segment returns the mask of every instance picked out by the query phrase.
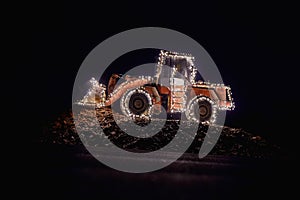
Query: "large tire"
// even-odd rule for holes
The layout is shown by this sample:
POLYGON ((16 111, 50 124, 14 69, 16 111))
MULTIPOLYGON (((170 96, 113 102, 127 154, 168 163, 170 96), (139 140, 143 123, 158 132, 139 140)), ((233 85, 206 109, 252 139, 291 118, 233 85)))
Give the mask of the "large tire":
POLYGON ((151 97, 148 92, 142 89, 134 89, 126 92, 122 98, 120 103, 121 109, 123 113, 124 114, 129 117, 132 117, 137 119, 144 118, 149 118, 151 114, 152 102, 151 97))
POLYGON ((211 124, 215 122, 216 118, 216 112, 217 110, 215 102, 210 99, 210 98, 203 96, 197 96, 199 97, 195 97, 192 99, 190 101, 187 105, 186 116, 188 120, 196 121, 196 122, 204 124, 211 124))

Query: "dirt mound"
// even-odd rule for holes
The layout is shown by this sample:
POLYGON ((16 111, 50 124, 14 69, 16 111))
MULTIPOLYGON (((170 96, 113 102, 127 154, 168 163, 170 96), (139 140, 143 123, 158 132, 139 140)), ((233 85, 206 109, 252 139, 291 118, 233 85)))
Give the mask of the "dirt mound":
MULTIPOLYGON (((109 109, 105 109, 97 110, 97 115, 99 123, 95 124, 95 120, 92 120, 92 111, 86 110, 84 109, 80 115, 80 122, 78 126, 81 130, 81 139, 76 131, 72 113, 71 111, 64 113, 60 116, 46 128, 41 139, 42 143, 50 144, 73 145, 82 145, 82 141, 84 141, 85 145, 95 146, 99 145, 99 138, 104 137, 110 140, 103 140, 105 146, 116 145, 121 148, 131 151, 137 152, 142 151, 153 151, 159 149, 169 143, 174 137, 178 130, 178 122, 174 121, 167 121, 162 129, 154 136, 147 138, 139 138, 131 136, 127 134, 119 128, 115 121, 116 119, 119 123, 123 123, 125 127, 130 125, 126 123, 128 119, 122 115, 113 115, 109 109), (102 128, 103 131, 96 131, 89 128, 91 126, 97 126, 98 128, 102 128)), ((256 158, 271 158, 282 155, 279 147, 270 143, 260 136, 247 132, 240 128, 232 128, 228 127, 212 126, 212 131, 222 131, 217 143, 209 154, 218 155, 225 155, 256 158)), ((199 125, 198 130, 196 135, 188 135, 188 137, 195 137, 187 152, 194 153, 198 153, 206 135, 208 126, 203 125, 199 125)), ((189 126, 189 122, 183 120, 181 123, 185 126, 189 126)), ((182 143, 186 142, 183 138, 182 143)), ((177 151, 175 147, 173 151, 177 151)))

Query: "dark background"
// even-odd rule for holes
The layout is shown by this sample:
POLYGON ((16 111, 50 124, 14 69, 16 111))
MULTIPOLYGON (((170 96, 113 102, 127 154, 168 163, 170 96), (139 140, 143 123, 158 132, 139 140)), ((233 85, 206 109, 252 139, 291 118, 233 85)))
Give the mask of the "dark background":
MULTIPOLYGON (((164 27, 176 30, 190 36, 205 48, 217 65, 222 76, 224 83, 231 86, 236 104, 236 110, 227 114, 226 125, 241 128, 262 136, 292 151, 297 143, 295 138, 298 133, 297 128, 299 93, 298 85, 299 50, 298 11, 296 6, 285 3, 227 3, 196 3, 185 1, 180 3, 160 1, 156 3, 151 1, 134 3, 107 2, 91 3, 77 3, 64 1, 65 3, 36 5, 38 9, 32 9, 30 20, 35 25, 30 29, 31 51, 32 64, 29 69, 33 76, 29 81, 32 85, 34 108, 31 112, 37 117, 39 126, 42 127, 57 117, 63 112, 71 108, 72 89, 76 74, 83 60, 94 47, 109 37, 122 31, 134 28, 148 26, 164 27)), ((40 131, 33 133, 33 137, 39 137, 40 131)))

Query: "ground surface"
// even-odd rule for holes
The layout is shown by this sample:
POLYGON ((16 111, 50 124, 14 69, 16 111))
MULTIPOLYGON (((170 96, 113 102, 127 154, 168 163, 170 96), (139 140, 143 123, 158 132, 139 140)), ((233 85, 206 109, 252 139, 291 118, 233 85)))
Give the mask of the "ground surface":
MULTIPOLYGON (((288 198, 295 192, 289 180, 294 174, 296 168, 293 163, 279 147, 269 143, 261 137, 236 128, 224 127, 217 144, 208 156, 200 160, 197 154, 205 136, 204 127, 199 127, 197 136, 188 151, 178 160, 165 168, 154 172, 141 174, 133 174, 117 171, 106 166, 99 162, 85 149, 76 133, 71 112, 66 112, 55 121, 45 128, 43 136, 35 145, 33 149, 34 153, 35 166, 30 169, 39 176, 31 181, 35 183, 34 188, 38 197, 40 193, 47 197, 57 198, 62 197, 70 198, 125 199, 233 199, 259 199, 263 197, 279 197, 288 198)), ((142 148, 144 143, 127 138, 113 126, 113 120, 109 117, 110 113, 105 118, 98 119, 103 120, 101 126, 108 132, 102 137, 108 137, 116 144, 124 148, 134 150, 142 148)), ((158 147, 161 143, 168 142, 162 137, 157 137, 151 141, 147 141, 149 151, 158 147)), ((172 139, 172 131, 176 125, 168 124, 161 135, 172 139)), ((161 158, 153 158, 159 161, 172 158, 172 153, 167 157, 161 154, 161 158)), ((89 122, 89 114, 85 112, 83 127, 89 122)), ((87 137, 100 137, 95 132, 87 137)), ((126 162, 127 157, 119 157, 120 160, 126 162)), ((87 145, 96 145, 92 143, 87 145)))

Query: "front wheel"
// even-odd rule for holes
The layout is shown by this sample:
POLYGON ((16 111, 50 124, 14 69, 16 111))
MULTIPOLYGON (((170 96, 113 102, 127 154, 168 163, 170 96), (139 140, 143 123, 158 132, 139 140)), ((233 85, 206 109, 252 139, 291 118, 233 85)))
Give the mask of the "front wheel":
POLYGON ((210 98, 203 96, 202 96, 195 97, 189 101, 189 104, 188 102, 186 113, 185 113, 188 120, 196 121, 196 122, 204 124, 211 124, 215 122, 216 118, 216 114, 217 108, 215 102, 210 99, 210 98))
POLYGON ((121 109, 123 113, 124 114, 129 117, 131 117, 136 121, 143 120, 150 120, 151 115, 152 103, 151 97, 149 93, 146 91, 142 89, 134 89, 127 92, 126 92, 122 98, 120 103, 121 109))

